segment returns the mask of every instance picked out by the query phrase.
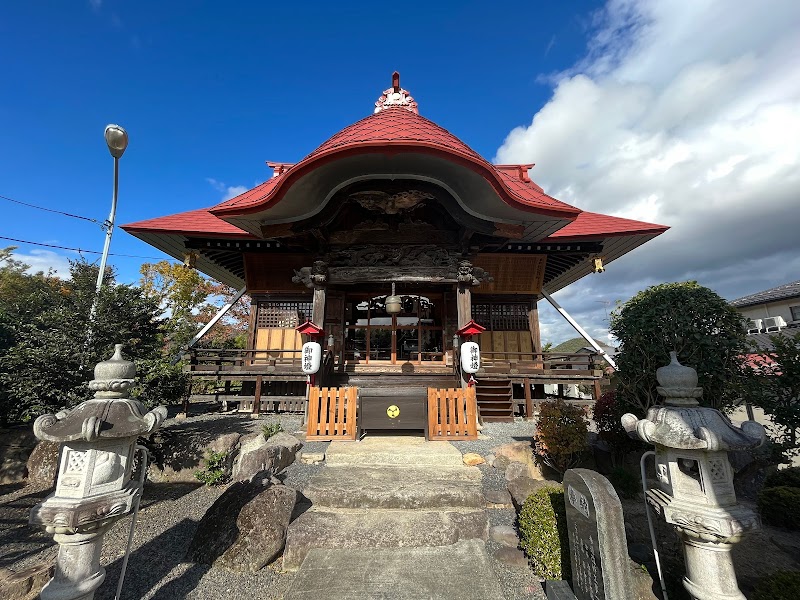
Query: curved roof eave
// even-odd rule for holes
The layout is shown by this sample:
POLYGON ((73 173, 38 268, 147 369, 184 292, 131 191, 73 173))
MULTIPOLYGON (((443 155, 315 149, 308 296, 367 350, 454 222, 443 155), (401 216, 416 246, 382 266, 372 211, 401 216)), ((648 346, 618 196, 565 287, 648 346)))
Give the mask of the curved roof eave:
POLYGON ((393 141, 380 140, 359 142, 342 147, 336 147, 316 152, 289 169, 279 177, 273 179, 237 197, 211 208, 209 212, 220 218, 250 214, 262 211, 279 202, 295 182, 318 167, 337 159, 355 155, 372 153, 376 149, 382 149, 383 153, 388 155, 406 152, 422 153, 436 155, 466 167, 481 175, 493 188, 501 200, 513 208, 531 213, 573 220, 580 214, 580 210, 538 191, 532 185, 530 190, 533 195, 543 198, 541 203, 526 201, 510 190, 503 177, 491 164, 455 149, 443 147, 429 142, 401 140, 393 141), (240 200, 241 196, 253 196, 253 192, 262 187, 267 188, 255 199, 248 199, 247 204, 243 204, 240 200))

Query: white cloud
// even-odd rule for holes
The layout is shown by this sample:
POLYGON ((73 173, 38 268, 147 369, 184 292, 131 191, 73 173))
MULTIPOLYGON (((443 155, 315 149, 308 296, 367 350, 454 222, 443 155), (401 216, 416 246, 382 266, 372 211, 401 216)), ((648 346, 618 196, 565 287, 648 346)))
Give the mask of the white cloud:
MULTIPOLYGON (((700 0, 696 2, 611 0, 595 18, 595 29, 585 57, 571 69, 550 78, 554 86, 552 98, 535 114, 530 125, 512 130, 495 156, 498 163, 535 162, 534 178, 551 194, 580 208, 669 225, 672 230, 613 264, 602 274, 583 279, 557 296, 583 325, 602 338, 605 314, 597 300, 623 300, 652 283, 695 279, 730 299, 793 280, 800 265, 797 199, 800 179, 800 36, 796 35, 800 21, 800 3, 776 0, 766 9, 754 2, 737 3, 735 11, 724 0, 700 0)), ((575 337, 570 328, 543 315, 543 338, 575 337)))
POLYGON ((77 258, 77 255, 66 256, 50 250, 38 249, 33 249, 26 253, 22 252, 18 249, 13 254, 14 259, 20 261, 29 266, 28 273, 46 272, 50 271, 59 278, 66 279, 70 278, 69 265, 69 258, 77 258))
POLYGON ((206 181, 215 189, 223 194, 221 201, 226 201, 243 193, 249 189, 245 186, 237 185, 239 186, 229 186, 225 183, 212 178, 206 178, 206 181))

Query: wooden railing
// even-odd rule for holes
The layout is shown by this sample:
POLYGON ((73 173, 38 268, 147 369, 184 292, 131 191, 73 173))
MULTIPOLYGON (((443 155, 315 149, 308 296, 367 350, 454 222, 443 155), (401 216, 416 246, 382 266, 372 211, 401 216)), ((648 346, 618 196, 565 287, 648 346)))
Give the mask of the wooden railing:
POLYGON ((246 370, 252 367, 295 367, 300 372, 302 349, 218 349, 214 348, 208 349, 193 348, 188 351, 190 371, 237 371, 246 370))
POLYGON ((477 408, 475 388, 470 387, 465 389, 459 388, 444 389, 428 388, 428 440, 477 440, 477 408))
POLYGON ((522 368, 545 372, 576 371, 590 371, 602 368, 602 356, 597 353, 541 353, 498 351, 481 351, 481 369, 496 367, 522 368))
POLYGON ((358 391, 357 387, 341 388, 329 388, 312 386, 309 390, 307 429, 306 441, 355 440, 357 434, 356 413, 358 391))

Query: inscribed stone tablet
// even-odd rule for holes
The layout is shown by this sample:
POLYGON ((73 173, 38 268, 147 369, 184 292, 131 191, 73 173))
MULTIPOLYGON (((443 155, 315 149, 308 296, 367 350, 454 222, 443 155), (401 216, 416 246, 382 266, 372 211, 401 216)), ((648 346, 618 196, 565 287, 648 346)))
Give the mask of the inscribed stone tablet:
POLYGON ((566 471, 563 482, 564 487, 571 561, 573 590, 578 600, 616 600, 629 597, 627 577, 627 549, 621 503, 613 487, 607 479, 595 471, 584 469, 573 469, 566 471))

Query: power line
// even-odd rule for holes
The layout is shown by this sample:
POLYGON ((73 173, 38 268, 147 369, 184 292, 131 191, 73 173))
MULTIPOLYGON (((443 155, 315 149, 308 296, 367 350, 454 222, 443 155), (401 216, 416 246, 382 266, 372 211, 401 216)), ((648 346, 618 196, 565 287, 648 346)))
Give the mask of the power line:
MULTIPOLYGON (((0 236, 0 239, 20 243, 46 247, 72 251, 80 253, 102 254, 102 252, 62 246, 50 244, 35 242, 8 237, 0 236)), ((143 256, 122 254, 113 253, 109 253, 109 255, 121 257, 136 258, 158 260, 165 260, 160 257, 143 256)), ((171 261, 175 259, 167 259, 171 261)))
POLYGON ((15 203, 40 210, 54 213, 73 218, 85 220, 99 225, 104 227, 104 223, 95 219, 83 216, 73 214, 49 208, 43 207, 4 196, 0 194, 0 199, 2 199, 15 203))

